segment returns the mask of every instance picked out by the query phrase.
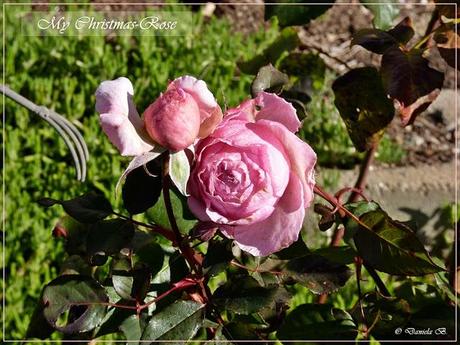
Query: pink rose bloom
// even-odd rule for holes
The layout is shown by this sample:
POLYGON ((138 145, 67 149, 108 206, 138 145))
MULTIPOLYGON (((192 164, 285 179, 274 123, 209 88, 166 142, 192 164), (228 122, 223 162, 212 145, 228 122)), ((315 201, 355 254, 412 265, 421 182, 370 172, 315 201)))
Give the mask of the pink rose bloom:
POLYGON ((185 76, 176 79, 170 83, 165 93, 160 95, 158 99, 147 108, 144 114, 144 118, 140 117, 133 102, 133 86, 127 78, 121 77, 114 80, 102 82, 96 91, 96 111, 100 113, 100 120, 102 128, 112 142, 124 156, 135 156, 150 151, 157 144, 173 151, 179 151, 193 144, 196 139, 207 136, 215 128, 222 118, 222 112, 213 95, 207 88, 205 82, 190 76, 185 76))
POLYGON ((235 240, 240 248, 256 256, 265 256, 287 247, 297 240, 302 226, 306 208, 310 206, 313 199, 314 177, 314 168, 316 161, 316 155, 309 145, 302 141, 294 134, 299 128, 300 122, 292 105, 274 94, 262 92, 254 99, 248 100, 235 109, 230 109, 225 115, 224 119, 211 135, 199 141, 196 146, 196 160, 188 185, 190 195, 188 202, 190 209, 200 220, 216 223, 224 235, 235 240))

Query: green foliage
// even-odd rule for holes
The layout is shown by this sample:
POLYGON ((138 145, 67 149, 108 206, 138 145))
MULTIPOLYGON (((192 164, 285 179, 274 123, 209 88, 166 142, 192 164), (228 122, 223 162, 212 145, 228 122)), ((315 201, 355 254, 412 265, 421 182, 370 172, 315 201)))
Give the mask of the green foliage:
POLYGON ((105 218, 113 212, 112 208, 108 200, 104 196, 93 193, 89 193, 70 200, 61 201, 49 198, 43 198, 38 201, 42 206, 49 207, 58 204, 62 205, 66 213, 78 221, 84 223, 94 223, 105 218))
POLYGON ((411 25, 411 20, 407 17, 396 26, 390 30, 386 31, 375 29, 364 29, 360 30, 354 34, 351 44, 354 45, 359 45, 372 52, 379 54, 384 54, 387 49, 395 46, 407 44, 414 35, 414 31, 411 25))
POLYGON ((153 160, 134 169, 127 174, 122 190, 122 197, 124 206, 130 214, 137 214, 142 213, 155 204, 159 199, 161 192, 162 173, 160 164, 157 160, 153 160), (144 193, 145 190, 149 190, 151 193, 144 193))
POLYGON ((187 340, 193 337, 199 329, 204 318, 204 304, 191 301, 177 301, 154 315, 143 331, 141 338, 141 340, 187 340))
POLYGON ((241 314, 247 315, 255 313, 265 308, 273 309, 276 303, 285 302, 285 296, 281 288, 276 285, 265 287, 260 286, 255 279, 248 276, 244 277, 236 277, 216 290, 213 300, 222 310, 226 310, 241 314))
POLYGON ((359 1, 365 5, 374 15, 373 22, 375 28, 383 30, 387 29, 391 27, 393 22, 397 17, 399 13, 398 9, 398 5, 392 3, 397 1, 366 0, 361 0, 359 1))
POLYGON ((287 75, 279 71, 270 64, 259 69, 255 78, 251 86, 251 92, 254 98, 258 93, 264 91, 276 93, 279 93, 282 89, 284 85, 289 83, 289 79, 287 75))
MULTIPOLYGON (((173 188, 168 191, 171 200, 172 210, 175 217, 178 228, 183 234, 188 234, 193 227, 197 224, 197 221, 188 208, 186 197, 180 193, 177 189, 173 188)), ((162 191, 160 197, 153 207, 150 208, 145 214, 146 218, 154 223, 166 228, 172 228, 168 216, 168 214, 163 195, 164 191, 162 191)))
POLYGON ((369 67, 364 67, 349 71, 344 75, 335 80, 332 86, 335 96, 335 103, 347 127, 348 132, 355 146, 358 151, 363 151, 371 149, 380 139, 386 126, 391 122, 394 116, 394 109, 392 101, 387 98, 378 72, 375 68, 369 67))
POLYGON ((360 206, 355 207, 358 211, 357 219, 350 218, 346 231, 352 231, 352 235, 358 254, 373 267, 380 271, 396 275, 422 275, 441 271, 444 269, 433 262, 423 245, 412 230, 406 225, 391 219, 379 206, 374 203, 362 202, 360 206))
POLYGON ((284 28, 280 33, 278 37, 267 47, 264 50, 247 61, 241 61, 238 65, 242 72, 250 74, 256 74, 260 68, 271 63, 271 64, 275 64, 277 60, 281 57, 284 52, 293 50, 298 46, 300 42, 297 31, 292 28, 284 28))
MULTIPOLYGON (((182 150, 182 151, 171 153, 169 157, 169 175, 172 181, 181 194, 187 195, 187 183, 190 176, 190 162, 186 150, 182 150)), ((191 156, 194 153, 189 152, 191 156)))
POLYGON ((58 330, 67 333, 86 332, 92 330, 100 324, 105 314, 106 305, 100 304, 109 301, 104 290, 95 280, 79 275, 65 275, 57 278, 47 285, 44 290, 41 302, 44 306, 44 315, 48 322, 58 330), (58 324, 58 319, 64 313, 68 314, 64 324, 58 324))
POLYGON ((305 286, 311 291, 316 294, 330 293, 337 290, 345 284, 352 274, 352 273, 347 266, 333 262, 320 255, 310 254, 302 257, 293 259, 289 261, 286 267, 287 271, 287 280, 297 282, 305 286))
MULTIPOLYGON (((343 340, 348 339, 354 339, 357 333, 357 328, 351 316, 345 311, 333 307, 329 305, 311 304, 305 304, 298 307, 288 314, 277 334, 278 339, 285 340, 316 339, 339 339, 343 340)), ((286 342, 288 345, 290 342, 286 342)))
POLYGON ((312 20, 326 12, 331 6, 331 2, 326 0, 316 1, 319 3, 324 3, 325 5, 306 6, 302 6, 302 3, 306 4, 310 1, 299 1, 290 0, 282 2, 289 5, 279 4, 269 4, 273 1, 267 1, 265 7, 265 20, 275 16, 278 18, 281 27, 296 25, 303 25, 308 24, 312 20))

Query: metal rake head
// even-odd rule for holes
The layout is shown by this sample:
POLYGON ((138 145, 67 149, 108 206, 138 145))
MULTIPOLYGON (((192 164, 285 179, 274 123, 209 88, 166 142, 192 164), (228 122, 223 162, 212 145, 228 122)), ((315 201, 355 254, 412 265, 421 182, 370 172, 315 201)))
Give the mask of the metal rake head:
POLYGON ((86 179, 87 168, 86 164, 89 158, 87 146, 82 136, 76 127, 68 120, 54 111, 43 106, 39 106, 19 94, 15 92, 5 85, 0 85, 0 89, 3 94, 36 114, 52 126, 63 139, 70 151, 75 165, 77 180, 82 181, 82 182, 86 179))

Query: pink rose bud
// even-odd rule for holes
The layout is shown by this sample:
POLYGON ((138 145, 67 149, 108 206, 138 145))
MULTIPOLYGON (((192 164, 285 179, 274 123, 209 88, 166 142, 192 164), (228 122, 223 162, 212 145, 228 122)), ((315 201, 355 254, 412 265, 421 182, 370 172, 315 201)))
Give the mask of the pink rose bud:
POLYGON ((172 151, 180 151, 193 144, 198 135, 200 128, 200 109, 192 96, 180 88, 175 87, 171 87, 144 111, 144 120, 147 131, 151 138, 164 147, 172 151))
POLYGON ((194 143, 197 138, 203 138, 209 135, 222 120, 222 112, 213 95, 208 89, 205 82, 190 76, 183 76, 172 81, 169 85, 165 93, 163 94, 144 111, 144 118, 145 126, 150 137, 158 143, 168 149, 174 151, 180 151, 194 143))

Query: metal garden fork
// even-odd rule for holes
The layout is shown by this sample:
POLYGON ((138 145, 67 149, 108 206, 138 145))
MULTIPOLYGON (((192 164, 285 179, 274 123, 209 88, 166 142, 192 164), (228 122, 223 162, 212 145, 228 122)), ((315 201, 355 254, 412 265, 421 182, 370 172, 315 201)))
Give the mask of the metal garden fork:
POLYGON ((36 114, 52 126, 63 139, 70 151, 75 165, 77 180, 82 182, 85 181, 87 169, 86 164, 89 158, 87 146, 82 136, 76 127, 68 120, 54 111, 43 106, 39 106, 31 101, 10 89, 8 86, 0 84, 0 90, 3 94, 36 114))

